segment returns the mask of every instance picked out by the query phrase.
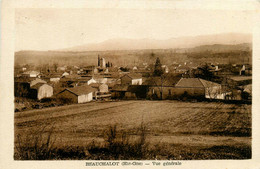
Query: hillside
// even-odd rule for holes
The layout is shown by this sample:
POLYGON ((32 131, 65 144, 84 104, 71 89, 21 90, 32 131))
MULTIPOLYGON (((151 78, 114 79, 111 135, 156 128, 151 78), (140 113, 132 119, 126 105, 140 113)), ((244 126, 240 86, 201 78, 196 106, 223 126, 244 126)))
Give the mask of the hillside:
POLYGON ((204 52, 209 51, 217 53, 229 52, 240 51, 251 51, 252 49, 252 44, 250 43, 241 43, 243 44, 229 45, 218 44, 208 45, 204 45, 192 48, 187 51, 192 52, 204 52))
POLYGON ((233 60, 237 62, 235 63, 245 60, 252 57, 252 44, 246 43, 242 43, 244 44, 228 45, 218 44, 198 46, 193 48, 171 49, 157 49, 135 50, 106 51, 95 51, 76 52, 54 51, 20 51, 15 53, 15 65, 19 65, 30 64, 35 65, 52 64, 57 63, 60 65, 97 65, 97 59, 98 55, 105 58, 116 65, 124 66, 131 65, 137 63, 141 63, 146 62, 151 64, 155 62, 156 57, 159 57, 163 65, 175 62, 182 62, 191 61, 196 62, 215 61, 221 63, 226 63, 233 60), (155 53, 152 57, 151 53, 155 53))

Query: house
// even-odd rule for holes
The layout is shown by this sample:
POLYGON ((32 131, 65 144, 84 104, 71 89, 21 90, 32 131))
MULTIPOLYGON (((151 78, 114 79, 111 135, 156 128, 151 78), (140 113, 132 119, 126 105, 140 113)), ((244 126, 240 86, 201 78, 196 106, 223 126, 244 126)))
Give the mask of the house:
POLYGON ((91 87, 97 89, 98 93, 102 94, 103 93, 108 93, 109 92, 108 89, 108 85, 103 83, 94 83, 90 84, 91 87))
POLYGON ((165 73, 169 73, 169 69, 168 66, 164 65, 161 66, 163 70, 165 73))
POLYGON ((70 75, 63 77, 60 79, 60 83, 61 83, 63 87, 72 87, 73 85, 73 84, 78 82, 78 78, 80 78, 80 76, 78 75, 70 75))
POLYGON ((62 77, 65 77, 71 75, 67 72, 64 72, 62 75, 62 77))
POLYGON ((133 72, 134 71, 138 70, 137 66, 134 66, 133 68, 133 72))
POLYGON ((85 68, 84 67, 83 72, 86 74, 95 74, 99 73, 99 69, 94 66, 89 66, 85 68))
POLYGON ((39 78, 35 78, 37 79, 31 81, 30 83, 30 87, 36 85, 38 83, 47 83, 47 82, 39 78))
POLYGON ((56 95, 56 97, 62 99, 66 99, 73 103, 84 103, 92 101, 94 96, 96 96, 96 92, 97 90, 87 85, 83 85, 85 86, 79 86, 72 88, 67 88, 63 90, 56 95))
POLYGON ((126 85, 141 85, 142 83, 142 76, 141 74, 137 74, 129 73, 124 75, 120 78, 121 80, 121 84, 126 85))
POLYGON ((96 98, 97 99, 101 99, 110 98, 111 96, 111 94, 108 89, 109 89, 108 85, 103 83, 94 83, 90 84, 91 87, 97 90, 96 95, 97 93, 96 98))
POLYGON ((55 82, 55 83, 60 81, 61 77, 62 77, 62 73, 50 73, 52 74, 48 74, 41 76, 41 80, 42 79, 48 82, 55 82))
POLYGON ((93 75, 93 79, 97 82, 95 83, 107 83, 108 79, 107 77, 95 75, 94 77, 93 75))
POLYGON ((247 100, 252 100, 252 84, 247 84, 249 85, 241 86, 240 87, 240 88, 242 91, 241 95, 242 99, 247 100))
POLYGON ((89 85, 93 83, 97 83, 97 81, 92 77, 80 77, 76 80, 80 83, 78 84, 85 84, 89 85))
POLYGON ((35 99, 42 100, 40 99, 52 97, 53 93, 53 87, 45 83, 38 83, 36 84, 32 86, 31 85, 30 91, 30 95, 29 93, 30 98, 35 99))
POLYGON ((62 67, 58 67, 57 70, 61 71, 65 71, 66 70, 66 66, 62 67))
POLYGON ((242 86, 250 84, 252 84, 252 76, 231 76, 227 78, 227 83, 233 86, 242 86))
POLYGON ((191 97, 200 98, 221 99, 224 99, 225 97, 222 93, 220 84, 209 81, 203 79, 197 78, 181 78, 175 86, 175 92, 174 94, 178 96, 186 95, 191 97))
POLYGON ((180 66, 176 68, 176 73, 184 73, 189 71, 190 69, 191 68, 185 65, 180 65, 180 66))
POLYGON ((36 71, 29 71, 22 73, 22 76, 25 77, 38 77, 40 74, 40 72, 36 71))
POLYGON ((242 67, 239 71, 239 75, 252 75, 252 66, 247 64, 243 65, 242 66, 242 67))
POLYGON ((60 74, 51 74, 49 77, 50 82, 55 82, 55 83, 60 81, 60 78, 63 76, 60 74))

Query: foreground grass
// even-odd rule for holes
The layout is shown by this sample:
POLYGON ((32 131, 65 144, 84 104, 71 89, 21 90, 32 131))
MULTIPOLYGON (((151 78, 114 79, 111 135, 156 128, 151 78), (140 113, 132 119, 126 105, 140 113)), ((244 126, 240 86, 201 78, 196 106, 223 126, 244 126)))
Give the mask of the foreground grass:
MULTIPOLYGON (((73 105, 56 108, 50 108, 43 110, 39 110, 20 112, 15 114, 15 134, 23 136, 30 135, 30 131, 36 131, 47 126, 55 125, 55 129, 51 132, 53 137, 57 139, 48 150, 49 157, 43 159, 181 159, 246 159, 251 158, 251 105, 239 105, 219 103, 211 103, 203 102, 195 103, 172 101, 124 101, 122 102, 96 103, 73 105), (110 126, 116 125, 118 136, 127 135, 127 146, 122 149, 116 148, 126 153, 117 155, 107 146, 106 133, 110 126), (126 152, 135 152, 137 141, 140 137, 139 129, 142 122, 145 127, 145 147, 143 155, 132 155, 126 152)), ((46 139, 51 129, 46 128, 45 134, 47 134, 46 139)), ((15 159, 24 159, 17 155, 17 149, 15 159)), ((33 147, 31 142, 27 147, 33 147)), ((22 144, 27 141, 21 139, 22 144)), ((16 139, 16 146, 19 141, 16 139)), ((33 151, 29 149, 27 152, 33 151)))
POLYGON ((138 127, 136 137, 131 137, 126 130, 119 132, 115 126, 110 126, 104 133, 102 142, 98 142, 93 140, 85 146, 53 146, 56 139, 52 137, 53 127, 46 133, 45 129, 39 130, 35 133, 30 135, 26 135, 22 140, 20 135, 18 136, 15 150, 14 159, 17 160, 80 160, 151 160, 187 160, 224 159, 251 159, 251 147, 246 144, 222 145, 209 145, 199 146, 179 144, 162 143, 152 144, 151 143, 147 136, 147 132, 146 128, 142 123, 139 129, 138 127))

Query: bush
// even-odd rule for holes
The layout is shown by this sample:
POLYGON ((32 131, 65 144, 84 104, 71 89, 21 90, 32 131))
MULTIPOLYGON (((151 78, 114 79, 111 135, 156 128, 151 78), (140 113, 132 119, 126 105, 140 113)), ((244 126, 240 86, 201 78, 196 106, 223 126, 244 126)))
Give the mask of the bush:
POLYGON ((137 133, 139 137, 136 141, 134 141, 130 142, 130 139, 128 134, 124 131, 123 131, 119 134, 118 129, 117 131, 117 126, 110 126, 108 130, 106 131, 105 132, 104 136, 105 144, 104 146, 100 145, 98 145, 93 141, 89 146, 88 151, 93 159, 110 159, 119 160, 126 159, 124 160, 131 159, 145 159, 148 154, 148 150, 146 140, 146 129, 142 122, 141 127, 137 129, 137 133))
POLYGON ((16 151, 14 155, 14 159, 19 160, 40 160, 51 159, 54 151, 53 145, 55 141, 54 139, 53 141, 52 134, 54 129, 52 126, 47 133, 46 127, 43 128, 38 130, 30 133, 26 135, 23 137, 19 134, 17 135, 15 147, 16 151))

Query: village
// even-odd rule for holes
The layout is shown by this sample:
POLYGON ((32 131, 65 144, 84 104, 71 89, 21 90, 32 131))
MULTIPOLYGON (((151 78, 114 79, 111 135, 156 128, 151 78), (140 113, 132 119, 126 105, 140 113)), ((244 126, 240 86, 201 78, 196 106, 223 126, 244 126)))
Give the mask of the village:
POLYGON ((84 103, 103 100, 104 101, 129 100, 167 100, 198 101, 222 101, 226 102, 230 101, 247 102, 251 102, 252 96, 252 66, 248 62, 244 64, 230 64, 204 63, 196 64, 192 62, 174 63, 162 64, 157 56, 153 64, 142 63, 131 66, 122 67, 114 65, 105 58, 97 55, 97 65, 88 65, 84 67, 54 64, 44 68, 31 68, 30 65, 26 65, 15 67, 14 87, 15 101, 15 111, 20 111, 32 108, 40 108, 67 104, 84 103))

